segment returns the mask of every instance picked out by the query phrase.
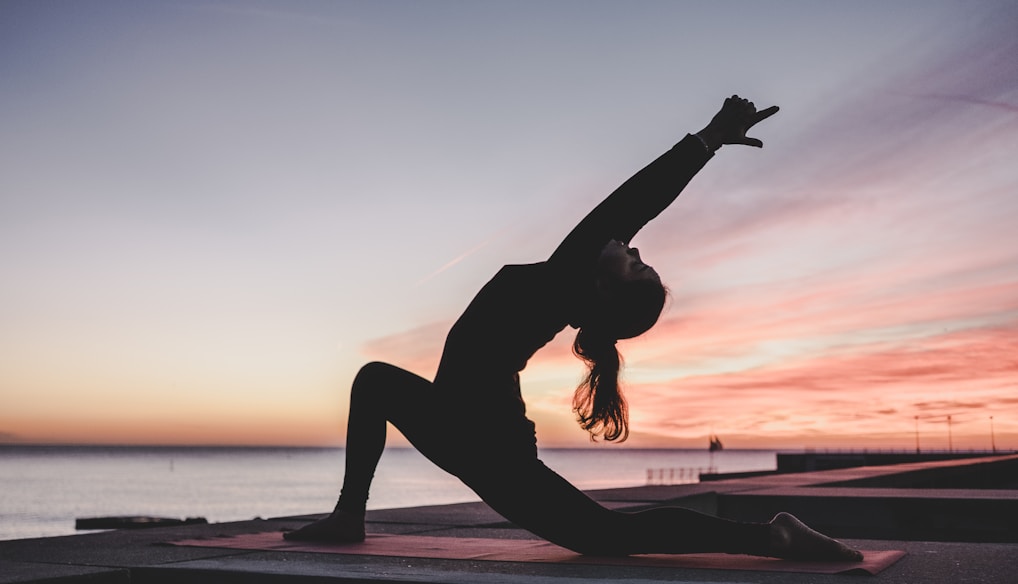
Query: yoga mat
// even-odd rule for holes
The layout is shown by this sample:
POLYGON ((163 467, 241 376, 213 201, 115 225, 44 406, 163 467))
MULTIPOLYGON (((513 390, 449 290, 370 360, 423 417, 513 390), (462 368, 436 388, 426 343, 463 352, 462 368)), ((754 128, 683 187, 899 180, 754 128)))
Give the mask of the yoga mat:
POLYGON ((608 557, 580 555, 545 541, 527 540, 372 534, 363 543, 337 544, 286 541, 280 532, 276 531, 220 537, 171 541, 170 545, 270 551, 304 552, 440 559, 478 560, 512 562, 547 563, 738 570, 833 574, 846 573, 877 574, 905 555, 904 551, 863 551, 864 559, 858 562, 820 562, 798 561, 743 555, 715 553, 683 554, 652 554, 622 557, 608 557))

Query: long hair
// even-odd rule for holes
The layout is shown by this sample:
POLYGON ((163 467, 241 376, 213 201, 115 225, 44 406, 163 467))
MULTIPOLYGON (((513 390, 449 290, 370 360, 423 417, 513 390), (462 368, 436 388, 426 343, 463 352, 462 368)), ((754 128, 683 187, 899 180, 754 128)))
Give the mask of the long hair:
POLYGON ((588 365, 588 373, 575 391, 573 398, 573 409, 582 428, 589 432, 592 440, 601 434, 606 441, 625 441, 629 436, 627 404, 621 390, 619 379, 623 360, 616 347, 617 339, 635 337, 650 329, 658 320, 668 292, 659 281, 636 281, 618 284, 608 291, 587 321, 580 327, 573 344, 573 353, 588 365))
POLYGON ((615 345, 615 340, 609 336, 581 328, 576 335, 573 345, 573 351, 575 355, 585 361, 588 367, 587 375, 575 391, 573 399, 573 409, 582 428, 590 433, 591 440, 595 440, 597 435, 602 434, 606 441, 625 441, 629 434, 627 405, 619 386, 619 375, 622 363, 622 359, 615 345))

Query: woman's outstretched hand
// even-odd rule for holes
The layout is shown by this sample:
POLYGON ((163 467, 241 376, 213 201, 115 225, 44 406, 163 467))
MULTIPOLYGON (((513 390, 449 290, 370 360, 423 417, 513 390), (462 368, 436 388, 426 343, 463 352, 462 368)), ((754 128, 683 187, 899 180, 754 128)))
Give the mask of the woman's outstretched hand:
POLYGON ((739 144, 762 148, 762 140, 746 136, 749 129, 759 122, 773 115, 779 110, 778 106, 774 106, 758 111, 753 103, 737 95, 733 95, 725 100, 719 112, 715 115, 707 126, 697 134, 706 144, 709 149, 713 151, 726 144, 739 144))

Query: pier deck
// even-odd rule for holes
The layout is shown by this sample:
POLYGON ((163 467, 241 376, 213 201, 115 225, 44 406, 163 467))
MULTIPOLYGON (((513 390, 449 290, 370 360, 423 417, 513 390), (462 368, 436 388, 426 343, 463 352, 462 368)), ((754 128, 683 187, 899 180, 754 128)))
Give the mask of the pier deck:
MULTIPOLYGON (((907 555, 874 577, 872 581, 890 584, 975 582, 1014 583, 1018 569, 1018 488, 998 483, 1002 477, 1018 477, 1018 455, 990 457, 767 475, 674 486, 651 486, 594 491, 589 494, 607 506, 632 510, 671 504, 745 520, 766 520, 778 510, 788 510, 819 529, 865 550, 903 550, 907 555)), ((0 584, 56 582, 137 583, 153 584, 222 582, 493 583, 575 584, 581 582, 629 582, 644 584, 660 582, 801 583, 843 582, 850 576, 809 573, 690 568, 656 565, 593 565, 571 561, 543 562, 421 558, 406 554, 360 555, 278 550, 252 550, 168 545, 181 540, 277 531, 294 528, 319 516, 306 516, 215 524, 114 531, 62 537, 0 541, 0 584)), ((505 521, 481 503, 369 511, 368 533, 397 534, 447 539, 465 538, 519 542, 534 537, 505 521)))

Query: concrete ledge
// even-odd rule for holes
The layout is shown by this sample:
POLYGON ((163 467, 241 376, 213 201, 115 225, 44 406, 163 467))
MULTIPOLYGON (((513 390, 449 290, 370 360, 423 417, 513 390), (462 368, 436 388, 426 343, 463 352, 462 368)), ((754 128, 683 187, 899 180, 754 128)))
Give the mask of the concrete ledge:
POLYGON ((992 456, 1002 456, 1016 453, 1012 451, 942 451, 908 452, 854 451, 850 452, 827 451, 814 451, 798 453, 777 453, 777 473, 796 473, 868 466, 897 465, 911 463, 923 463, 946 460, 955 461, 968 458, 984 458, 992 456))
POLYGON ((998 457, 974 458, 953 461, 939 460, 890 466, 868 467, 745 479, 746 489, 719 494, 717 514, 724 517, 752 521, 765 521, 781 510, 791 512, 819 530, 837 537, 942 541, 989 542, 1018 543, 1018 490, 981 488, 930 488, 934 486, 976 484, 982 487, 1012 484, 1018 475, 1018 455, 998 457))

